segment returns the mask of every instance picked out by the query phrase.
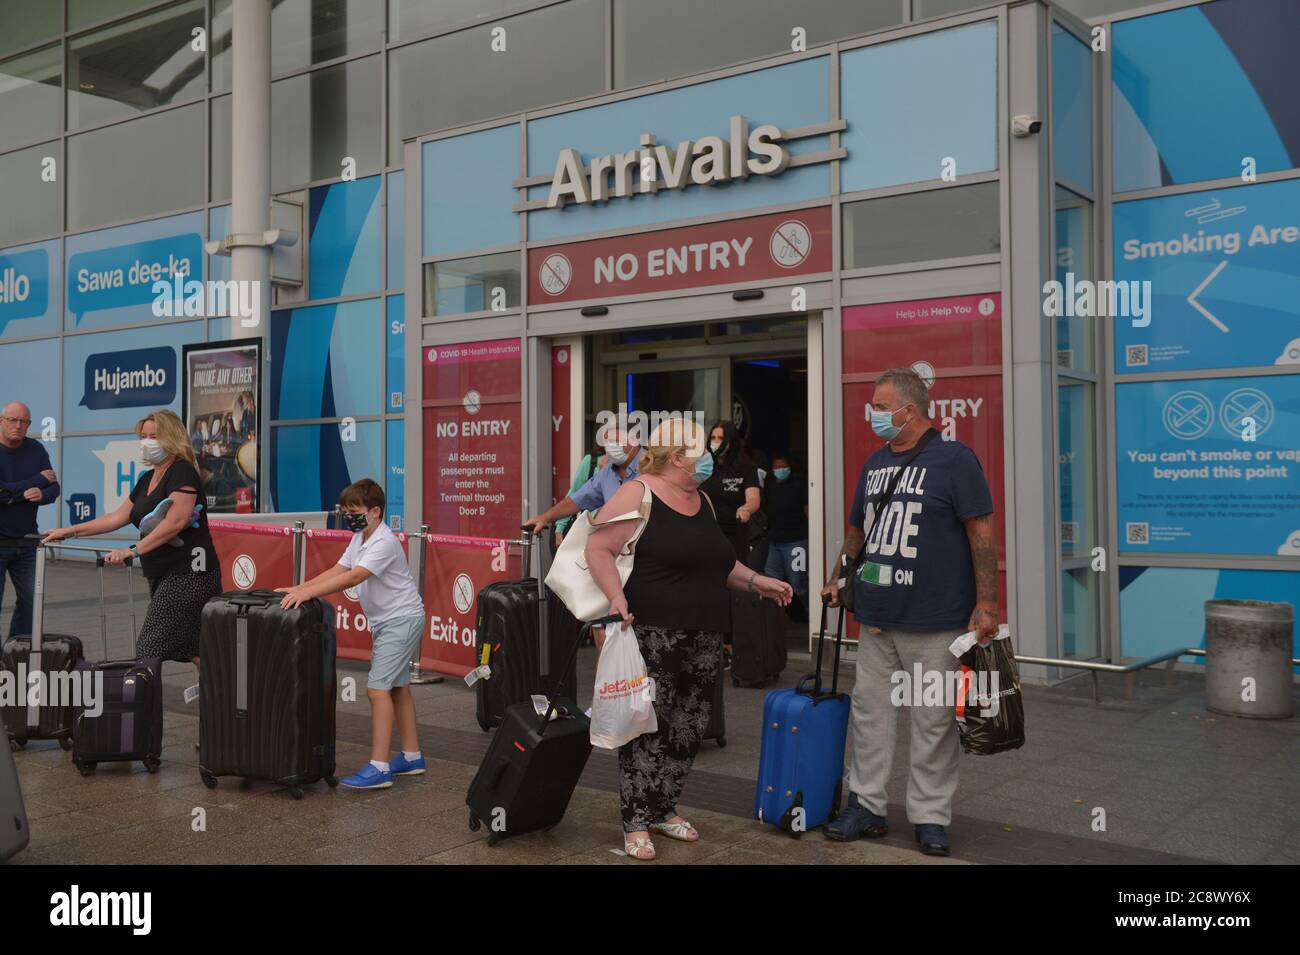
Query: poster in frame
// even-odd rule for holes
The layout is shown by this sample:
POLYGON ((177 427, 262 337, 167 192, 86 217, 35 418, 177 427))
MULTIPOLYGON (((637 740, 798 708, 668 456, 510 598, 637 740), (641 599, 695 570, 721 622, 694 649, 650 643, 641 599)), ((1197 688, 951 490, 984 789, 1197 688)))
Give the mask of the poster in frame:
POLYGON ((253 338, 191 344, 183 347, 183 395, 182 416, 199 464, 204 501, 209 513, 257 513, 260 507, 258 442, 261 405, 261 339, 253 338))

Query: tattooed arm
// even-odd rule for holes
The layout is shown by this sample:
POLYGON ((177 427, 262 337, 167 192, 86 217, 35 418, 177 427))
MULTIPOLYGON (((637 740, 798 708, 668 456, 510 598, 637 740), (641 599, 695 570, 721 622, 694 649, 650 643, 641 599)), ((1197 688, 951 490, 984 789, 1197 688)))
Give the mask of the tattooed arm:
POLYGON ((969 630, 976 631, 981 642, 988 640, 996 635, 999 623, 998 612, 998 546, 991 513, 967 520, 965 526, 971 550, 976 583, 977 601, 968 625, 969 630))

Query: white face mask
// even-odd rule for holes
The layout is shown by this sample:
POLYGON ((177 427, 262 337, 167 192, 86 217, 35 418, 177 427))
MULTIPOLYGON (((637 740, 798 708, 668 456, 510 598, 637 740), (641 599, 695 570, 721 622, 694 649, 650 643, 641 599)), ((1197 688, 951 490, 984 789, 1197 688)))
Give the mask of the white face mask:
POLYGON ((628 458, 628 454, 622 445, 614 444, 610 443, 603 446, 608 459, 617 466, 620 466, 626 462, 628 458))
POLYGON ((710 450, 716 453, 721 449, 723 442, 717 439, 715 439, 710 442, 710 450))
POLYGON ((169 454, 163 449, 159 441, 154 438, 144 438, 140 443, 142 460, 149 465, 156 465, 162 462, 169 454))

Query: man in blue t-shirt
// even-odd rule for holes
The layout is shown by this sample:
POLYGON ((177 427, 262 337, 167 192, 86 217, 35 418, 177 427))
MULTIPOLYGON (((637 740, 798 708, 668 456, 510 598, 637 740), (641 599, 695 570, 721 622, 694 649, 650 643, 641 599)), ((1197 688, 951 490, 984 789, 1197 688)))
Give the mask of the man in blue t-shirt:
MULTIPOLYGON (((872 429, 888 442, 865 461, 855 490, 843 556, 851 562, 866 548, 861 570, 853 580, 854 617, 862 626, 852 707, 854 741, 848 808, 824 830, 828 838, 843 841, 886 835, 886 785, 891 772, 898 709, 894 687, 914 684, 919 672, 948 688, 960 664, 947 648, 962 632, 977 631, 983 644, 998 630, 998 548, 992 521, 993 501, 982 467, 971 449, 955 440, 944 440, 930 425, 928 388, 911 369, 890 369, 877 379, 872 400, 872 429)), ((948 827, 958 779, 959 734, 950 700, 915 706, 921 687, 916 687, 902 699, 911 709, 911 767, 906 810, 924 854, 949 855, 948 827)), ((838 604, 835 579, 821 591, 838 604)))
POLYGON ((14 401, 6 405, 0 415, 0 608, 3 604, 6 572, 13 583, 17 595, 8 636, 31 634, 35 584, 36 552, 33 541, 22 541, 25 536, 37 534, 37 513, 40 506, 51 502, 59 496, 59 487, 46 450, 41 443, 26 436, 32 420, 31 411, 24 403, 14 401))

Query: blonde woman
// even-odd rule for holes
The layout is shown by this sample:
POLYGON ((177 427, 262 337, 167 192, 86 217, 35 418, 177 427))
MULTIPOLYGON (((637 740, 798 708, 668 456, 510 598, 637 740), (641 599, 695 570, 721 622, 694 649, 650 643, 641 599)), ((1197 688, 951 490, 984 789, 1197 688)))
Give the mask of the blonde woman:
POLYGON ((707 451, 705 430, 691 420, 676 418, 663 422, 650 437, 637 479, 627 482, 602 506, 597 523, 639 507, 646 487, 652 492, 648 522, 637 544, 634 568, 625 586, 621 584, 614 558, 635 532, 637 521, 618 522, 593 530, 585 551, 592 576, 611 602, 611 611, 634 625, 638 643, 656 687, 655 709, 660 731, 636 738, 619 749, 625 852, 632 858, 646 860, 656 856, 650 831, 684 842, 697 842, 700 834, 676 812, 676 804, 706 727, 722 660, 722 634, 730 629, 730 602, 726 588, 759 593, 785 606, 794 596, 789 584, 761 575, 740 563, 699 483, 707 478, 712 459, 707 451))
POLYGON ((137 556, 150 587, 150 604, 136 644, 137 659, 156 658, 198 664, 200 613, 205 602, 222 591, 220 567, 208 528, 206 512, 199 497, 201 486, 191 441, 181 420, 171 411, 158 410, 141 419, 136 426, 144 469, 130 495, 115 511, 87 522, 55 530, 45 537, 46 542, 111 532, 131 523, 141 530, 140 541, 125 549, 116 549, 106 554, 107 563, 120 563, 130 556, 137 556))

